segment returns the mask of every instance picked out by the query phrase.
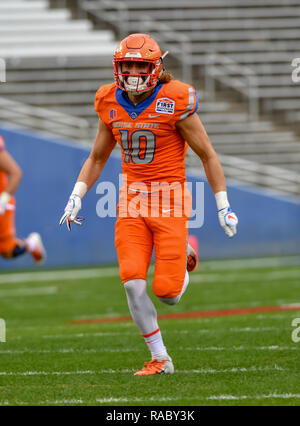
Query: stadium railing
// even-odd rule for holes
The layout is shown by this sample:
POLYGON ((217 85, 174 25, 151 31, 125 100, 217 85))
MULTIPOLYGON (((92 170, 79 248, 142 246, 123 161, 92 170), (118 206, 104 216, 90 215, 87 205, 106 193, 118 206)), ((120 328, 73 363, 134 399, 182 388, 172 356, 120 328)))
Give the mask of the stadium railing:
POLYGON ((121 39, 127 36, 129 30, 129 26, 128 24, 129 20, 129 16, 128 9, 126 3, 119 1, 101 0, 96 2, 97 6, 95 10, 93 2, 82 0, 76 0, 79 5, 79 8, 87 13, 91 13, 101 20, 111 23, 113 22, 118 24, 114 27, 117 31, 118 37, 121 39))
POLYGON ((9 119, 9 121, 29 129, 35 128, 58 136, 73 138, 76 140, 81 140, 86 139, 89 127, 89 123, 85 119, 77 117, 73 117, 63 113, 30 105, 0 97, 0 120, 3 121, 9 119))
POLYGON ((192 68, 191 61, 192 55, 191 44, 190 40, 188 36, 184 34, 179 34, 174 31, 170 26, 166 25, 162 25, 158 22, 154 20, 148 15, 144 15, 144 16, 140 18, 140 25, 139 32, 150 32, 151 34, 155 34, 155 37, 158 42, 164 49, 169 49, 172 45, 171 55, 176 57, 179 61, 182 73, 182 79, 187 82, 192 83, 192 68), (174 40, 176 40, 176 44, 174 46, 174 40))
MULTIPOLYGON (((242 183, 271 188, 270 191, 279 192, 295 196, 299 196, 300 190, 300 176, 298 173, 274 166, 260 164, 260 163, 243 159, 239 157, 226 155, 218 154, 219 159, 222 165, 225 174, 228 179, 242 183)), ((187 165, 191 168, 195 167, 195 169, 199 171, 199 160, 195 154, 191 153, 187 157, 187 165)))
MULTIPOLYGON (((229 9, 233 7, 254 7, 259 8, 269 6, 290 6, 294 5, 299 6, 299 0, 263 0, 265 1, 257 0, 225 0, 202 0, 197 2, 197 7, 205 9, 206 8, 222 8, 226 7, 229 9)), ((181 0, 153 0, 150 2, 146 1, 132 0, 126 0, 128 7, 130 7, 142 10, 148 9, 167 8, 171 9, 186 8, 194 8, 196 0, 185 0, 184 2, 181 0)))
POLYGON ((211 54, 206 56, 205 71, 205 85, 206 91, 210 98, 215 99, 216 92, 215 85, 216 80, 229 87, 240 92, 244 96, 248 97, 249 107, 249 114, 252 119, 257 119, 259 115, 259 107, 257 87, 257 79, 254 71, 249 67, 240 64, 236 62, 231 58, 224 55, 216 54, 211 54))
MULTIPOLYGON (((183 79, 188 82, 192 82, 192 75, 191 44, 188 36, 174 31, 167 23, 161 24, 150 16, 144 13, 143 16, 137 18, 137 32, 149 32, 156 37, 162 48, 167 50, 172 43, 172 49, 171 56, 178 61, 179 61, 183 79)), ((76 0, 77 7, 86 13, 90 14, 98 20, 102 22, 108 22, 114 29, 120 38, 126 36, 132 30, 129 24, 130 16, 127 2, 104 0, 76 0)))

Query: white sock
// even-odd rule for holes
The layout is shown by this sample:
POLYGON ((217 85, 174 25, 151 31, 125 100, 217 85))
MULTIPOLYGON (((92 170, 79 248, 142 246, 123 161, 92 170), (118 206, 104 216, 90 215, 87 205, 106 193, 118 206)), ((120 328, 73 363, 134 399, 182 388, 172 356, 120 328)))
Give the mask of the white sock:
POLYGON ((157 320, 157 313, 153 304, 146 291, 146 280, 134 279, 124 283, 124 288, 126 293, 129 309, 133 319, 140 331, 152 355, 152 359, 167 353, 163 341, 157 320))
POLYGON ((168 354, 167 353, 167 352, 163 342, 162 336, 160 330, 158 329, 159 330, 155 331, 149 335, 143 335, 143 336, 152 356, 152 359, 156 358, 160 358, 168 354))

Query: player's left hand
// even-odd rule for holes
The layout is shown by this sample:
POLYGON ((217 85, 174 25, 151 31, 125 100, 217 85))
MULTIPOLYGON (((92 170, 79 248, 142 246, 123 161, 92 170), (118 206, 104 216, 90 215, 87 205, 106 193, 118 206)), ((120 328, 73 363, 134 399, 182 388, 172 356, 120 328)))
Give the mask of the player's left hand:
POLYGON ((0 201, 0 216, 1 216, 5 213, 6 209, 6 205, 5 207, 0 201))
POLYGON ((2 192, 0 195, 0 216, 1 216, 5 213, 7 206, 8 203, 11 197, 10 194, 6 193, 7 192, 2 192))
POLYGON ((77 216, 78 213, 81 208, 81 201, 80 197, 76 195, 72 195, 69 200, 65 208, 65 210, 63 215, 60 220, 59 224, 60 226, 64 224, 66 222, 67 227, 70 232, 71 230, 71 224, 72 222, 80 226, 81 226, 84 219, 77 216))
POLYGON ((227 236, 231 238, 237 233, 237 229, 238 219, 235 213, 234 214, 229 206, 218 211, 218 216, 220 224, 224 230, 227 236))

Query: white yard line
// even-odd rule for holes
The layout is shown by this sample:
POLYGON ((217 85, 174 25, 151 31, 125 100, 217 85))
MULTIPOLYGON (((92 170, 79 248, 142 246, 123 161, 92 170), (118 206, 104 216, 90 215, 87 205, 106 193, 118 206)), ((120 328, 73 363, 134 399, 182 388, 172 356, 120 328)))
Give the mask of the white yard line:
MULTIPOLYGON (((82 370, 76 371, 36 371, 14 372, 10 372, 0 371, 0 376, 54 376, 77 375, 86 375, 109 374, 125 374, 134 372, 136 370, 130 369, 122 369, 118 370, 110 369, 104 369, 102 370, 82 370)), ((232 373, 250 373, 264 371, 284 371, 286 370, 275 365, 274 367, 253 366, 246 368, 247 367, 220 369, 221 370, 213 369, 204 369, 182 370, 176 370, 176 374, 216 374, 225 373, 223 374, 232 373)))
MULTIPOLYGON (((117 267, 112 267, 65 270, 59 270, 36 272, 25 272, 0 274, 0 284, 17 283, 27 282, 48 281, 69 280, 110 277, 119 276, 119 268, 117 267)), ((204 261, 200 263, 202 269, 204 274, 193 274, 194 279, 199 276, 201 280, 218 279, 225 276, 222 274, 215 274, 215 278, 207 271, 224 270, 233 270, 247 268, 259 268, 285 266, 295 266, 300 265, 300 256, 289 256, 285 257, 265 258, 255 258, 245 259, 204 261)), ((275 279, 280 276, 276 273, 282 273, 283 278, 288 276, 298 278, 297 271, 287 271, 291 275, 287 275, 282 271, 274 271, 269 273, 274 273, 275 279)), ((153 274, 153 265, 151 265, 149 269, 149 274, 153 274)))
MULTIPOLYGON (((222 332, 226 331, 242 333, 245 332, 256 332, 275 331, 282 330, 280 331, 291 330, 287 327, 277 327, 273 326, 271 327, 242 327, 222 328, 200 329, 193 332, 187 329, 185 330, 166 330, 163 334, 170 334, 174 333, 179 334, 186 334, 190 333, 197 334, 202 334, 222 332)), ((119 332, 105 332, 83 333, 71 333, 41 336, 46 339, 51 338, 59 338, 74 337, 78 338, 89 337, 99 337, 122 336, 126 335, 128 336, 132 336, 132 331, 123 331, 119 332)))
MULTIPOLYGON (((202 334, 224 332, 229 333, 227 332, 242 333, 251 333, 249 332, 257 333, 269 331, 286 331, 290 330, 290 327, 280 327, 271 326, 267 327, 236 327, 226 328, 222 327, 206 329, 199 329, 195 331, 187 330, 168 330, 164 331, 164 334, 174 333, 179 334, 202 334)), ((120 336, 124 333, 120 332, 120 336)))
MULTIPOLYGON (((286 393, 282 394, 274 392, 274 393, 255 395, 237 395, 225 394, 195 397, 170 397, 160 396, 145 398, 141 398, 137 397, 133 398, 121 397, 117 397, 97 398, 94 400, 73 399, 51 400, 42 401, 37 405, 70 405, 81 404, 86 405, 96 403, 100 404, 117 403, 133 403, 137 402, 141 403, 154 402, 197 401, 199 403, 207 401, 228 401, 251 400, 249 401, 257 400, 280 399, 286 400, 287 399, 300 399, 300 393, 286 393)), ((8 406, 16 403, 15 402, 5 401, 0 402, 0 406, 8 406)), ((30 405, 30 402, 20 401, 16 401, 17 405, 30 405)), ((137 413, 138 411, 138 407, 136 407, 137 413)))
POLYGON ((279 394, 275 392, 275 393, 266 394, 260 395, 213 395, 206 398, 208 400, 247 400, 245 399, 254 400, 275 399, 300 399, 300 394, 295 394, 289 393, 283 394, 279 394))
MULTIPOLYGON (((195 311, 207 311, 214 310, 239 309, 243 309, 261 307, 267 306, 264 304, 263 306, 261 300, 253 301, 239 301, 235 303, 231 303, 213 304, 202 306, 200 310, 198 306, 190 306, 190 312, 195 311)), ((268 306, 278 306, 284 308, 290 307, 294 308, 298 308, 300 311, 300 302, 291 302, 286 300, 278 299, 270 299, 268 306)), ((276 313, 278 315, 278 311, 276 312, 269 311, 268 314, 276 313)), ((225 316, 219 316, 223 319, 225 316)), ((194 320, 198 320, 195 317, 194 320)), ((206 318, 201 318, 202 320, 206 318)))
POLYGON ((119 270, 116 266, 111 268, 97 268, 78 270, 61 270, 38 272, 32 272, 0 274, 0 284, 24 283, 29 282, 54 281, 61 281, 85 279, 98 278, 110 277, 119 276, 119 270))
POLYGON ((140 350, 133 348, 124 349, 120 348, 104 348, 99 350, 97 349, 81 349, 65 348, 67 349, 49 350, 45 349, 37 350, 26 349, 22 350, 0 350, 0 355, 14 355, 37 354, 68 354, 72 353, 81 354, 87 354, 110 353, 120 353, 137 352, 140 350))
MULTIPOLYGON (((140 350, 136 348, 112 348, 106 347, 99 349, 75 349, 71 348, 51 349, 46 349, 34 350, 27 348, 19 350, 4 350, 6 349, 0 350, 0 355, 20 355, 45 354, 71 354, 69 353, 78 354, 90 354, 113 353, 124 353, 137 352, 140 350)), ((177 351, 201 351, 206 352, 241 351, 283 351, 281 350, 290 351, 295 351, 300 350, 300 347, 296 345, 292 346, 282 346, 272 345, 270 346, 232 346, 225 347, 213 346, 207 347, 203 346, 187 347, 177 347, 177 351)))
POLYGON ((253 366, 247 368, 245 367, 236 368, 238 367, 223 369, 218 370, 214 369, 204 369, 182 370, 174 370, 178 373, 185 374, 209 374, 230 373, 247 373, 265 371, 286 371, 286 369, 279 367, 275 365, 274 367, 263 367, 257 366, 259 367, 253 366))
MULTIPOLYGON (((241 333, 246 332, 246 333, 250 332, 254 332, 255 333, 257 332, 276 331, 274 330, 279 331, 277 330, 285 331, 290 329, 286 327, 278 328, 280 327, 269 326, 271 327, 233 327, 229 329, 230 332, 234 332, 241 333)), ((228 331, 228 329, 224 328, 223 327, 222 331, 228 331)), ((215 333, 218 330, 214 330, 215 333)))
POLYGON ((57 293, 57 287, 52 286, 48 286, 48 287, 25 288, 6 290, 0 290, 0 300, 1 298, 2 297, 15 297, 26 296, 47 295, 52 295, 57 293))
MULTIPOLYGON (((285 394, 270 393, 272 394, 260 395, 213 395, 206 397, 199 397, 198 401, 209 400, 243 400, 248 399, 253 400, 253 399, 257 400, 270 399, 300 399, 300 394, 295 394, 291 393, 285 394)), ((96 399, 96 402, 100 403, 119 402, 136 402, 159 401, 163 402, 172 401, 184 401, 195 400, 195 397, 190 398, 188 397, 162 397, 156 396, 158 397, 142 398, 110 398, 96 399)))
POLYGON ((222 282, 226 282, 237 281, 242 283, 252 281, 261 281, 262 283, 265 281, 270 281, 281 280, 285 278, 298 280, 298 285, 300 278, 300 274, 299 270, 287 270, 285 271, 269 271, 251 272, 247 272, 247 274, 241 274, 237 272, 228 274, 220 273, 206 274, 208 273, 196 273, 190 275, 190 282, 194 283, 211 282, 219 281, 222 282))
MULTIPOLYGON (((204 334, 213 333, 213 334, 226 331, 228 334, 228 331, 236 333, 241 333, 245 332, 247 333, 252 332, 257 333, 255 332, 278 331, 278 330, 282 331, 291 330, 287 327, 277 327, 234 327, 230 328, 204 329, 200 329, 192 332, 189 330, 167 330, 163 333, 170 334, 174 333, 179 334, 187 334, 191 333, 196 334, 204 334)), ((100 337, 123 336, 132 336, 132 331, 122 331, 120 332, 95 332, 91 333, 86 332, 82 333, 72 333, 58 334, 40 336, 44 339, 55 339, 78 338, 100 337)), ((14 340, 24 339, 29 338, 26 336, 19 336, 11 339, 14 340)))
POLYGON ((226 270, 228 269, 261 268, 269 267, 288 266, 296 266, 300 265, 300 258, 299 254, 294 256, 270 257, 253 258, 245 259, 225 259, 204 261, 200 262, 200 266, 202 265, 203 269, 206 268, 213 270, 222 269, 226 270))
MULTIPOLYGON (((116 266, 111 268, 97 268, 93 269, 53 271, 16 273, 0 274, 0 284, 24 283, 29 282, 54 281, 68 281, 73 280, 98 278, 117 277, 119 276, 119 270, 116 266)), ((294 271, 286 270, 288 271, 262 271, 258 273, 248 272, 247 276, 241 275, 238 273, 229 274, 219 273, 208 273, 206 272, 191 274, 190 279, 191 282, 202 282, 206 281, 211 282, 222 280, 222 282, 236 280, 241 281, 264 280, 279 280, 285 278, 293 278, 298 279, 300 274, 298 270, 294 271)))
POLYGON ((86 370, 87 371, 83 371, 63 372, 64 371, 58 372, 54 371, 50 372, 44 371, 35 371, 15 372, 0 372, 0 376, 36 376, 38 375, 45 376, 58 375, 56 376, 71 375, 87 375, 96 374, 98 373, 94 371, 86 370))
POLYGON ((225 347, 214 346, 208 347, 178 347, 177 350, 196 351, 253 351, 260 350, 265 351, 269 351, 296 350, 300 350, 300 347, 296 346, 297 345, 291 346, 283 346, 271 345, 269 346, 237 346, 229 347, 231 346, 225 347))

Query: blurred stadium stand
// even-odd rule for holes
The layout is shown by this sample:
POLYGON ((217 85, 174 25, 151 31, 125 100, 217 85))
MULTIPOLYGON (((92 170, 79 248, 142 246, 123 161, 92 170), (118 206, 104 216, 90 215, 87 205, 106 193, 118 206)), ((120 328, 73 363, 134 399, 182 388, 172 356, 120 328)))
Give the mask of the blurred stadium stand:
MULTIPOLYGON (((300 85, 292 82, 292 59, 297 56, 300 37, 300 0, 230 0, 146 0, 107 1, 103 0, 2 0, 0 6, 0 57, 6 60, 7 82, 0 87, 0 120, 42 130, 51 134, 89 143, 93 140, 98 120, 93 109, 94 96, 98 86, 113 81, 112 54, 119 40, 131 32, 148 32, 170 53, 166 63, 175 76, 195 85, 199 98, 199 114, 223 165, 226 176, 234 181, 271 188, 285 194, 300 195, 300 137, 298 133, 300 120, 300 85)), ((198 158, 189 150, 187 165, 200 168, 198 158)))

